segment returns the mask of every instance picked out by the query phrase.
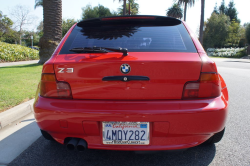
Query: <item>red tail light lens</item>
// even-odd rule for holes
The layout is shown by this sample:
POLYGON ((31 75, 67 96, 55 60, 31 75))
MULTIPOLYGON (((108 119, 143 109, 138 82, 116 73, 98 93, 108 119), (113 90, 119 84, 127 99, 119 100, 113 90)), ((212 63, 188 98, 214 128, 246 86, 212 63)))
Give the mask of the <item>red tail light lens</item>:
POLYGON ((56 79, 54 74, 42 74, 41 83, 40 94, 42 97, 55 98, 65 98, 70 99, 72 98, 71 89, 69 84, 65 82, 58 82, 56 79))
POLYGON ((183 95, 183 99, 200 98, 212 98, 217 97, 220 95, 221 91, 219 75, 216 73, 201 73, 200 78, 201 79, 197 82, 190 82, 185 85, 183 95))

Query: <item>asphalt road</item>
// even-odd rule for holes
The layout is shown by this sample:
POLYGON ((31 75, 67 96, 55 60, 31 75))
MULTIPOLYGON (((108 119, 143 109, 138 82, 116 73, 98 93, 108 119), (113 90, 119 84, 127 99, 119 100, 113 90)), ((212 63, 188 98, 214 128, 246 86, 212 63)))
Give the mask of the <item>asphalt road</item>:
POLYGON ((202 145, 179 152, 169 152, 165 151, 146 153, 142 153, 115 151, 90 150, 80 153, 76 151, 68 151, 64 146, 57 143, 48 141, 41 137, 36 141, 18 157, 8 165, 10 166, 31 165, 41 166, 48 165, 97 165, 152 165, 193 165, 217 165, 221 166, 226 165, 250 165, 250 86, 250 61, 226 60, 217 59, 216 62, 220 73, 224 78, 228 86, 230 99, 229 114, 227 121, 226 130, 223 140, 218 144, 207 146, 202 145))

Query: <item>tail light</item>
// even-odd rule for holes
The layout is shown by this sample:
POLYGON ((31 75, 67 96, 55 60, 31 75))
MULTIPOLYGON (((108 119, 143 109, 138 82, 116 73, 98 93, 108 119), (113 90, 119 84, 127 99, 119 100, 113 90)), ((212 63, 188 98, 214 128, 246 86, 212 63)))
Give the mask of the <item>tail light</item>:
POLYGON ((42 97, 55 98, 63 98, 72 99, 72 95, 70 85, 66 82, 58 82, 56 79, 54 74, 42 74, 41 83, 40 94, 42 97))
POLYGON ((212 98, 220 96, 221 90, 219 75, 216 73, 201 73, 200 78, 200 80, 196 82, 188 82, 184 87, 183 95, 183 99, 200 98, 212 98))

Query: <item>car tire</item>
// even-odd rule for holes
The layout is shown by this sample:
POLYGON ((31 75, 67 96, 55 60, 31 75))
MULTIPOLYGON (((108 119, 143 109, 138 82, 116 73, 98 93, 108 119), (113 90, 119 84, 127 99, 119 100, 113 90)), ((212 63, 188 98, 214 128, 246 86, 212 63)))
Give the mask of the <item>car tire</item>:
POLYGON ((225 127, 223 130, 217 133, 216 133, 205 142, 204 144, 208 144, 206 145, 217 143, 220 141, 221 141, 221 140, 223 137, 225 131, 225 127))
POLYGON ((54 140, 52 136, 45 131, 41 130, 42 135, 45 139, 50 140, 54 140))

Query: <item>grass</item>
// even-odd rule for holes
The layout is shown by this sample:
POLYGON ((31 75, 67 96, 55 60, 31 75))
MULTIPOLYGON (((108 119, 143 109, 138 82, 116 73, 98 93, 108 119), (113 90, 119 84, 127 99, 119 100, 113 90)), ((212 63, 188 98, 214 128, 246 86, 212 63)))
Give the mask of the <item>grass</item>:
POLYGON ((21 103, 29 100, 33 98, 34 98, 37 86, 41 76, 42 66, 43 65, 35 64, 32 64, 28 65, 13 66, 5 67, 0 67, 0 112, 2 112, 8 109, 21 103))

